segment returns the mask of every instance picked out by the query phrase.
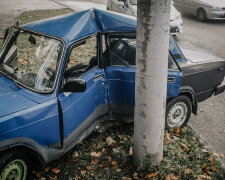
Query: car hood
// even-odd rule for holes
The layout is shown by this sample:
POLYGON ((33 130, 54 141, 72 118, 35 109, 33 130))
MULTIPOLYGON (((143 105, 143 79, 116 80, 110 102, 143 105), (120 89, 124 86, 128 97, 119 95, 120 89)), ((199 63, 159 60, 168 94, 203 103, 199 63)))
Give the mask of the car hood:
POLYGON ((186 49, 182 48, 182 51, 184 55, 190 64, 191 63, 200 63, 209 62, 220 61, 224 61, 224 60, 220 58, 208 53, 204 53, 197 51, 189 49, 186 49))
POLYGON ((180 14, 177 10, 173 5, 171 5, 170 18, 170 20, 174 20, 176 17, 177 16, 180 14))
POLYGON ((36 105, 37 103, 25 97, 18 93, 19 89, 18 91, 15 91, 8 89, 2 85, 0 85, 0 118, 9 114, 11 114, 19 111, 36 105))
POLYGON ((225 1, 223 0, 201 0, 198 2, 208 4, 214 7, 225 7, 225 1))

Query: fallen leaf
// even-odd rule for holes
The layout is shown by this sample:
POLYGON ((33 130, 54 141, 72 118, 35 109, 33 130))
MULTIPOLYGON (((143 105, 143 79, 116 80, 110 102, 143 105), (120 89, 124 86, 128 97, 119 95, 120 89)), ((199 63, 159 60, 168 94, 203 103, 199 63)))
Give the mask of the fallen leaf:
POLYGON ((130 147, 129 154, 131 157, 133 154, 133 147, 130 147))
POLYGON ((204 170, 207 175, 210 175, 211 173, 211 171, 209 167, 208 167, 204 170))
POLYGON ((174 174, 173 172, 172 174, 168 175, 166 175, 165 180, 179 180, 179 177, 175 175, 174 174))
POLYGON ((51 170, 53 171, 52 172, 56 174, 57 174, 61 171, 57 168, 55 168, 51 170))
POLYGON ((53 176, 55 177, 50 177, 49 180, 57 180, 57 176, 53 176))
POLYGON ((41 177, 41 178, 38 179, 40 180, 46 180, 46 178, 45 177, 41 177))
POLYGON ((39 179, 42 175, 43 173, 43 172, 40 171, 35 174, 39 179))
POLYGON ((181 130, 181 128, 178 128, 176 131, 176 135, 179 136, 180 136, 181 130))
POLYGON ((186 169, 184 174, 187 174, 192 172, 193 171, 189 168, 186 169))
POLYGON ((107 167, 107 162, 103 162, 105 163, 99 164, 100 169, 101 168, 107 167))
POLYGON ((219 158, 224 157, 224 154, 222 153, 214 153, 213 155, 219 158))
POLYGON ((113 145, 115 142, 111 137, 107 137, 106 139, 106 143, 109 145, 113 145))
POLYGON ((96 158, 95 157, 92 161, 92 164, 97 164, 99 160, 96 158))
POLYGON ((201 179, 207 180, 211 180, 212 178, 206 175, 198 175, 197 178, 197 180, 203 180, 201 179))
POLYGON ((116 161, 112 161, 112 165, 115 166, 119 165, 118 164, 116 161))
POLYGON ((81 174, 84 176, 86 173, 86 171, 81 171, 81 174))
POLYGON ((214 159, 211 155, 208 159, 210 161, 214 161, 214 159))
POLYGON ((50 168, 51 167, 48 167, 44 169, 46 173, 47 172, 48 172, 50 168))
POLYGON ((188 148, 185 144, 181 143, 180 145, 186 153, 187 152, 190 150, 189 147, 188 148))
POLYGON ((215 164, 215 161, 213 161, 209 164, 212 166, 216 165, 215 164))
POLYGON ((203 164, 201 167, 201 169, 205 169, 207 166, 207 164, 203 164))
POLYGON ((133 180, 130 178, 126 177, 122 177, 122 180, 133 180))
POLYGON ((215 167, 211 169, 214 170, 212 171, 219 172, 219 169, 215 167))
POLYGON ((97 152, 92 152, 91 155, 93 157, 98 158, 103 154, 101 152, 95 153, 97 152))
POLYGON ((170 137, 171 134, 167 132, 166 134, 166 138, 169 142, 171 140, 170 137))
POLYGON ((116 172, 119 172, 117 173, 121 172, 121 169, 117 168, 119 169, 116 169, 116 172))
POLYGON ((73 154, 73 157, 78 157, 79 155, 79 154, 76 150, 73 154))
POLYGON ((93 168, 90 166, 85 167, 89 170, 91 170, 93 168))
POLYGON ((206 149, 201 149, 202 152, 210 152, 206 149))
POLYGON ((108 156, 108 161, 111 161, 112 160, 111 156, 108 156))
POLYGON ((157 172, 149 174, 148 173, 147 178, 149 178, 155 177, 159 174, 157 172))

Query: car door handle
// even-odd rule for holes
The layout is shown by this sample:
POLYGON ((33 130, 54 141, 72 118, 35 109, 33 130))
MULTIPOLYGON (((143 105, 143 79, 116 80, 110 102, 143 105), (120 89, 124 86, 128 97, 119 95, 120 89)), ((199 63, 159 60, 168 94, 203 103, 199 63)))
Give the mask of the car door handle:
POLYGON ((99 81, 97 80, 103 79, 103 74, 99 74, 95 76, 94 77, 94 81, 99 81))
POLYGON ((168 77, 167 82, 170 83, 175 83, 175 77, 168 77))

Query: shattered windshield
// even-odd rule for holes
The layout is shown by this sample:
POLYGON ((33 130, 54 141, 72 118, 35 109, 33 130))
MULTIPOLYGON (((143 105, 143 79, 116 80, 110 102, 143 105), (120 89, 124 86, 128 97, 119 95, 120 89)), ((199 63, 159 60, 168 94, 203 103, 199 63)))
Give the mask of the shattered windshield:
POLYGON ((129 0, 131 5, 137 5, 137 0, 129 0))
POLYGON ((47 37, 34 34, 15 28, 11 28, 9 35, 1 50, 0 55, 0 71, 19 83, 35 90, 42 91, 51 91, 54 85, 56 74, 57 68, 62 50, 62 43, 58 40, 47 37))

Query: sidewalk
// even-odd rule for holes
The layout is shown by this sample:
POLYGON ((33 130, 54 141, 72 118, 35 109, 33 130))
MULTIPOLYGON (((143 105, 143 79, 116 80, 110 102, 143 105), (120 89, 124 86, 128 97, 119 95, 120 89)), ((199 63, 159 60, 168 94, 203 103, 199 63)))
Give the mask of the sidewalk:
POLYGON ((4 32, 7 27, 15 23, 16 22, 18 17, 22 12, 35 10, 54 9, 58 9, 65 8, 65 6, 61 5, 50 0, 20 0, 18 3, 18 0, 1 0, 0 3, 0 37, 2 37, 4 32))

